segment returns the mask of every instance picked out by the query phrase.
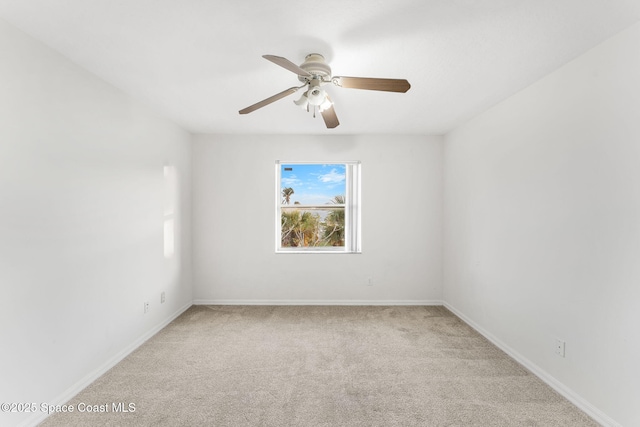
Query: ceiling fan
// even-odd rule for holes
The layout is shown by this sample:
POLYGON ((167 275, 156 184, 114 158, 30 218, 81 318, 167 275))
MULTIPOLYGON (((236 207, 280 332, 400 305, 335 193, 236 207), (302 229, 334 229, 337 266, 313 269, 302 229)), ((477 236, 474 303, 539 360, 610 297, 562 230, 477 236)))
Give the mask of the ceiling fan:
POLYGON ((247 114, 294 93, 301 89, 306 88, 301 98, 293 103, 308 111, 313 111, 314 118, 317 110, 322 116, 327 128, 334 128, 340 125, 331 100, 322 86, 330 82, 339 87, 404 93, 408 91, 411 87, 408 81, 404 79, 372 78, 335 76, 331 76, 331 69, 321 54, 313 53, 306 56, 305 61, 299 66, 285 58, 272 55, 263 55, 264 58, 298 75, 298 79, 305 84, 298 86, 294 86, 239 111, 240 114, 247 114))

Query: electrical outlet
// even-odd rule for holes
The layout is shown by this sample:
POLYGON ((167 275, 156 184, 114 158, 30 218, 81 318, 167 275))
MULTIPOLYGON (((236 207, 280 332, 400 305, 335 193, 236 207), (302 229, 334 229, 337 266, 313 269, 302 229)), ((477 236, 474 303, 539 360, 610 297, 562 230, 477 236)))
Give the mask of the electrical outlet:
POLYGON ((165 301, 165 292, 163 292, 165 291, 161 292, 160 299, 160 303, 164 303, 165 301))
POLYGON ((144 302, 144 313, 147 313, 149 310, 149 302, 144 302))
POLYGON ((559 339, 556 339, 555 350, 556 354, 561 357, 565 357, 565 342, 559 339))

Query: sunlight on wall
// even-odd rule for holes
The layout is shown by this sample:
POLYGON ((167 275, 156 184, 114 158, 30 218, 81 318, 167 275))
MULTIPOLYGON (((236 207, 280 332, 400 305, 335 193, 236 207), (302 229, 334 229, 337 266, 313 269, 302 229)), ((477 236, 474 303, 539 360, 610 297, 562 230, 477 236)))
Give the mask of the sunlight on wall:
POLYGON ((165 258, 171 258, 175 253, 175 218, 177 194, 177 175, 175 166, 166 165, 164 167, 164 182, 165 186, 164 193, 165 204, 164 211, 164 254, 165 258))

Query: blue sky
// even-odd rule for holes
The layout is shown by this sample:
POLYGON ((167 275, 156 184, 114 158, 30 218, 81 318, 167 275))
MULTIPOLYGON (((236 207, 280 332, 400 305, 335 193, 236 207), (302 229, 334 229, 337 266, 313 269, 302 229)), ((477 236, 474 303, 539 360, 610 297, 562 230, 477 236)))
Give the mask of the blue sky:
POLYGON ((289 203, 292 204, 297 201, 301 204, 326 204, 337 195, 345 195, 346 183, 346 166, 343 164, 281 164, 281 189, 288 187, 293 188, 294 192, 289 203), (285 168, 291 168, 291 171, 285 170, 285 168))

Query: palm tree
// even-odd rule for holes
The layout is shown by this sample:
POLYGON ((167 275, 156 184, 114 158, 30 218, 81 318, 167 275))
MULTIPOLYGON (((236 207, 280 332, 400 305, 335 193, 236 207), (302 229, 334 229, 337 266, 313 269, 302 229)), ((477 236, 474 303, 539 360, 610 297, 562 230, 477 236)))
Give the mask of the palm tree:
POLYGON ((290 196, 294 194, 294 190, 290 187, 285 187, 287 188, 283 188, 282 192, 283 200, 282 204, 289 204, 290 202, 290 196))
POLYGON ((342 195, 336 195, 333 200, 332 200, 328 203, 335 204, 340 204, 344 205, 345 203, 345 197, 342 195))
POLYGON ((319 241, 319 233, 320 219, 318 214, 313 214, 310 212, 306 211, 302 213, 300 223, 297 231, 298 245, 300 247, 318 246, 319 241))
MULTIPOLYGON (((344 246, 345 242, 345 208, 340 208, 338 209, 333 209, 326 217, 322 225, 323 227, 323 241, 325 245, 332 246, 344 246)), ((329 203, 343 205, 345 204, 345 199, 343 195, 338 195, 329 203)))
POLYGON ((297 246, 294 241, 295 236, 294 232, 300 220, 300 212, 296 210, 290 211, 285 211, 283 210, 281 214, 281 247, 290 247, 297 246))
POLYGON ((319 228, 320 224, 319 215, 309 212, 301 211, 297 210, 282 211, 281 216, 281 247, 302 247, 317 246, 319 242, 319 228))

